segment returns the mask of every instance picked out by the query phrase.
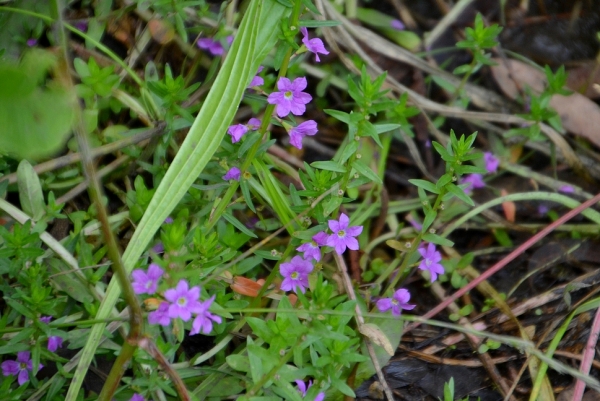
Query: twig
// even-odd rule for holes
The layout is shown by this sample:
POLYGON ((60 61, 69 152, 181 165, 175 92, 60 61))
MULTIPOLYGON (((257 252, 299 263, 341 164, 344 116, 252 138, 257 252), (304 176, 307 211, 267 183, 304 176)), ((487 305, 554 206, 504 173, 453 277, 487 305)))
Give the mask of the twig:
MULTIPOLYGON (((580 365, 580 372, 585 375, 588 375, 595 355, 595 349, 600 333, 600 308, 597 308, 592 327, 580 365)), ((586 385, 584 381, 578 380, 576 382, 572 399, 574 401, 581 401, 586 385)))
MULTIPOLYGON (((374 349, 369 339, 365 338, 364 340, 379 381, 389 401, 393 401, 394 397, 382 371, 374 349)), ((347 270, 347 267, 342 256, 337 254, 337 252, 333 252, 334 257, 343 281, 343 282, 348 297, 355 302, 357 298, 347 270)), ((360 331, 362 332, 361 327, 365 325, 364 319, 358 303, 355 308, 355 318, 360 331)))

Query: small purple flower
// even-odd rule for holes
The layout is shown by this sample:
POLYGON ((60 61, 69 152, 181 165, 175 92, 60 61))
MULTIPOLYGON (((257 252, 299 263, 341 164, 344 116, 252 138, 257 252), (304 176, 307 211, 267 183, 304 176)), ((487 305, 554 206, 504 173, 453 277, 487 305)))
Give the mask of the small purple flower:
POLYGON ((148 294, 150 295, 155 293, 157 289, 158 282, 162 276, 164 272, 162 268, 156 264, 152 263, 149 267, 147 272, 140 269, 133 270, 132 275, 133 279, 132 286, 135 294, 148 294))
POLYGON ((309 120, 304 122, 303 122, 297 126, 291 128, 289 132, 290 138, 290 144, 299 149, 302 149, 302 140, 304 136, 314 136, 317 132, 317 123, 313 120, 309 120))
POLYGON ((38 40, 34 38, 31 38, 26 41, 27 46, 32 47, 36 46, 38 42, 38 40))
POLYGON ((174 221, 172 217, 168 217, 164 220, 164 224, 170 224, 174 222, 172 221, 174 221))
POLYGON ((241 170, 237 167, 231 167, 227 172, 222 178, 222 179, 227 181, 232 180, 239 181, 241 176, 241 170))
POLYGON ((156 244, 156 245, 152 247, 152 251, 157 254, 163 253, 165 251, 164 246, 162 242, 160 242, 156 244))
POLYGON ((62 347, 63 343, 63 338, 59 336, 51 336, 49 337, 48 338, 48 342, 47 349, 51 352, 55 352, 57 349, 62 347))
MULTIPOLYGON (((224 53, 224 49, 220 41, 209 38, 200 38, 197 42, 197 46, 201 49, 207 50, 214 56, 219 56, 224 53)), ((233 40, 233 36, 227 36, 226 40, 228 44, 231 44, 233 40)))
POLYGON ((390 23, 391 28, 395 29, 396 30, 401 31, 405 29, 405 25, 401 21, 397 19, 393 19, 390 23))
POLYGON ((485 187, 485 183, 481 174, 469 174, 460 179, 460 184, 468 184, 464 191, 467 195, 471 194, 472 190, 485 187))
POLYGON ((162 302, 159 306, 157 310, 149 313, 148 316, 148 322, 151 324, 159 324, 163 326, 168 326, 170 323, 170 319, 168 311, 169 309, 169 302, 162 302))
POLYGON ((486 152, 485 151, 484 156, 485 167, 488 173, 496 173, 499 165, 499 159, 496 157, 490 152, 486 152))
POLYGON ((145 401, 145 399, 141 394, 135 393, 130 399, 129 401, 145 401))
MULTIPOLYGON (((22 385, 29 380, 29 372, 33 370, 32 364, 29 351, 23 351, 17 353, 17 357, 16 361, 11 360, 5 361, 1 364, 2 371, 4 376, 17 376, 19 385, 22 385)), ((39 364, 38 370, 43 368, 43 364, 39 364)))
POLYGON ((258 73, 262 72, 264 68, 263 66, 259 66, 257 73, 258 74, 254 76, 250 83, 248 87, 250 88, 263 85, 264 84, 264 80, 260 75, 259 77, 258 73))
MULTIPOLYGON (((305 383, 305 382, 301 380, 295 380, 296 383, 298 387, 298 389, 301 394, 303 398, 305 398, 309 389, 311 388, 313 383, 311 379, 307 387, 305 383)), ((325 392, 321 392, 315 397, 314 401, 323 401, 325 397, 325 392)))
POLYGON ((320 62, 320 59, 318 53, 325 54, 323 55, 328 55, 329 53, 325 48, 323 43, 321 39, 317 38, 309 39, 308 32, 306 27, 301 27, 300 30, 303 36, 302 43, 306 46, 307 50, 315 54, 316 62, 320 62))
POLYGON ((321 258, 320 246, 324 246, 326 245, 328 234, 322 231, 313 236, 311 241, 300 246, 296 250, 300 252, 304 252, 304 259, 310 260, 310 258, 314 259, 318 262, 321 258))
POLYGON ((52 319, 52 317, 50 316, 41 316, 39 320, 45 323, 49 323, 52 319))
POLYGON ((431 276, 431 282, 433 283, 437 278, 438 274, 444 274, 444 267, 439 263, 442 259, 440 252, 436 251, 436 247, 433 243, 429 243, 426 250, 424 246, 423 246, 418 249, 419 252, 423 258, 418 267, 420 269, 429 271, 431 276))
POLYGON ((303 294, 308 286, 308 276, 314 268, 311 261, 306 260, 299 256, 294 256, 290 262, 280 264, 280 272, 284 279, 281 285, 281 290, 286 291, 293 291, 297 293, 298 288, 303 294))
POLYGON ((246 125, 250 131, 255 131, 259 128, 261 124, 261 120, 257 118, 251 118, 246 125))
POLYGON ((79 21, 74 24, 74 26, 75 28, 80 31, 85 33, 86 31, 87 33, 88 26, 88 22, 86 21, 79 21))
POLYGON ((292 83, 287 77, 283 77, 278 80, 277 86, 280 92, 273 92, 268 97, 268 103, 277 105, 276 108, 277 115, 280 117, 286 117, 290 112, 293 114, 298 116, 303 114, 306 110, 305 105, 312 100, 312 96, 309 94, 301 91, 307 87, 307 81, 305 77, 296 78, 292 83))
POLYGON ((167 289, 164 294, 165 299, 172 303, 169 305, 168 316, 171 318, 180 318, 184 321, 187 321, 191 319, 192 313, 197 313, 198 310, 201 310, 201 305, 198 300, 200 295, 200 288, 196 286, 189 288, 189 283, 185 280, 180 280, 175 289, 167 289))
POLYGON ((248 128, 246 125, 242 124, 237 124, 229 127, 227 132, 232 138, 232 143, 236 143, 240 141, 241 137, 247 132, 248 132, 248 128))
POLYGON ((415 308, 415 305, 407 303, 411 298, 409 291, 402 288, 397 290, 391 298, 383 298, 377 301, 376 306, 382 313, 390 309, 392 310, 392 314, 400 317, 402 310, 411 310, 415 308))
POLYGON ((327 246, 334 247, 336 251, 339 255, 343 254, 347 248, 354 250, 359 250, 359 244, 355 237, 361 234, 363 227, 361 226, 355 226, 349 227, 349 217, 343 213, 340 216, 339 221, 333 220, 328 220, 328 225, 333 234, 328 236, 327 242, 327 246))
POLYGON ((574 187, 573 187, 569 185, 564 185, 560 187, 559 186, 558 191, 563 193, 570 194, 574 193, 575 191, 574 187))
POLYGON ((213 321, 218 323, 222 323, 222 318, 209 312, 209 309, 215 298, 214 294, 213 296, 204 302, 200 302, 201 308, 195 313, 198 313, 192 324, 192 330, 190 331, 190 335, 194 335, 201 332, 205 334, 209 334, 212 330, 213 326, 213 321))
POLYGON ((538 208, 538 214, 542 215, 542 216, 546 215, 549 211, 550 210, 548 206, 544 205, 539 205, 538 208))

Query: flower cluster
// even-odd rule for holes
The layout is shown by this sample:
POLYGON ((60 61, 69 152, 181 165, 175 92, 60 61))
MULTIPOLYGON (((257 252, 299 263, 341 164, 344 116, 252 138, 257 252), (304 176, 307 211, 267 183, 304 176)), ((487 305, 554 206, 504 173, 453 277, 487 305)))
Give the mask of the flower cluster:
POLYGON ((327 246, 333 248, 340 256, 344 253, 346 249, 359 250, 359 244, 356 238, 363 230, 363 226, 349 226, 349 218, 346 214, 342 213, 338 220, 329 220, 328 224, 331 234, 322 231, 313 236, 311 241, 300 246, 295 250, 303 253, 303 257, 299 256, 294 256, 291 261, 280 265, 280 272, 284 279, 281 285, 282 291, 292 291, 296 292, 299 290, 304 293, 308 285, 308 276, 314 268, 312 260, 319 262, 321 259, 321 247, 327 246))
MULTIPOLYGON (((303 399, 306 398, 307 393, 312 386, 313 384, 312 379, 309 383, 307 387, 305 383, 305 382, 301 380, 297 380, 295 381, 298 387, 298 391, 302 394, 303 399)), ((323 401, 325 398, 325 393, 323 392, 319 392, 315 397, 313 401, 323 401)))
MULTIPOLYGON (((212 330, 213 322, 222 323, 221 317, 210 313, 209 309, 215 298, 214 296, 203 302, 200 301, 200 288, 196 286, 190 288, 189 283, 185 280, 180 280, 175 288, 167 289, 164 293, 164 301, 160 302, 156 310, 149 313, 148 320, 150 324, 158 324, 163 326, 167 326, 171 323, 171 319, 180 318, 184 321, 189 321, 195 315, 190 336, 201 332, 208 335, 212 330)), ((132 284, 135 293, 152 295, 156 293, 159 281, 165 272, 158 265, 153 263, 149 267, 147 272, 137 269, 132 272, 133 279, 132 284)))
MULTIPOLYGON (((466 194, 470 195, 473 189, 477 189, 485 187, 485 183, 483 180, 483 174, 469 174, 460 179, 460 184, 468 184, 464 190, 466 194)), ((484 158, 485 168, 488 173, 496 173, 499 166, 499 159, 490 152, 484 152, 484 158)))

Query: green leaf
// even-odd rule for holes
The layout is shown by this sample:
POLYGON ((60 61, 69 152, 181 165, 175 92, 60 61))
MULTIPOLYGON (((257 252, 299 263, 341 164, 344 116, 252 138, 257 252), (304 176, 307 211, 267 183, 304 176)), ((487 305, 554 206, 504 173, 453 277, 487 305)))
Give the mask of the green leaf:
POLYGON ((367 166, 361 161, 356 159, 352 165, 352 167, 355 169, 362 175, 368 178, 373 182, 380 184, 382 184, 383 183, 379 176, 376 174, 367 166))
POLYGON ((45 207, 42 189, 40 181, 35 171, 30 163, 26 160, 21 160, 17 169, 17 176, 20 202, 22 208, 25 213, 32 217, 34 221, 38 221, 45 213, 45 207))
POLYGON ((243 355, 233 354, 226 357, 227 362, 230 367, 237 371, 246 372, 250 372, 250 363, 248 357, 243 355))
POLYGON ((337 26, 341 24, 341 22, 333 20, 304 20, 300 21, 300 26, 311 28, 326 27, 330 27, 337 26))
POLYGON ((332 161, 318 161, 310 164, 312 167, 317 168, 323 170, 336 172, 343 173, 344 173, 348 170, 343 166, 342 166, 336 162, 332 161))
POLYGON ((433 193, 435 194, 439 194, 439 190, 436 186, 436 185, 428 181, 420 179, 409 179, 409 182, 414 185, 418 187, 433 193))
POLYGON ((253 238, 258 238, 257 235, 250 230, 242 223, 232 215, 230 213, 226 212, 223 214, 223 218, 233 225, 239 230, 243 233, 253 238))
POLYGON ((451 193, 464 202, 474 207, 474 203, 472 199, 459 187, 451 183, 450 183, 446 185, 446 189, 451 193))
POLYGON ((427 233, 423 235, 423 240, 432 243, 443 246, 452 247, 454 246, 454 243, 451 241, 438 235, 430 233, 427 233))
POLYGON ((401 127, 401 125, 399 124, 374 124, 373 126, 377 134, 388 132, 401 127))

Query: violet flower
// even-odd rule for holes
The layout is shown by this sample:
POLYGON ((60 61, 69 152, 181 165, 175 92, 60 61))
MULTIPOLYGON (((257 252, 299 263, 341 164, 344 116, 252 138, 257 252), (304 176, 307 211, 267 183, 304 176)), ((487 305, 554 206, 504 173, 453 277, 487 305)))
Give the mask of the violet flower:
POLYGON ((408 290, 402 288, 397 290, 391 298, 383 298, 377 301, 376 306, 382 313, 390 309, 392 310, 392 314, 400 317, 402 310, 410 310, 414 309, 416 305, 412 304, 407 304, 411 297, 408 290))
MULTIPOLYGON (((30 358, 30 352, 28 351, 17 352, 17 357, 16 361, 10 360, 4 361, 1 365, 2 371, 4 376, 17 376, 17 381, 20 386, 29 380, 29 372, 33 370, 32 362, 30 358)), ((39 364, 38 370, 43 368, 43 364, 39 364)))
MULTIPOLYGON (((303 398, 305 398, 309 389, 311 388, 313 384, 312 380, 310 380, 308 386, 306 386, 305 382, 301 380, 295 380, 296 383, 298 387, 298 390, 301 394, 303 398)), ((325 393, 320 391, 314 399, 314 401, 323 401, 325 397, 325 393)))
POLYGON ((260 86, 264 84, 264 80, 260 75, 259 77, 258 73, 262 72, 264 68, 263 66, 259 66, 257 71, 257 75, 255 75, 248 86, 248 88, 250 88, 260 86))
POLYGON ((304 136, 314 136, 317 132, 317 123, 313 120, 309 120, 304 122, 303 122, 297 126, 291 128, 289 132, 290 138, 290 144, 298 149, 302 149, 302 140, 304 136))
POLYGON ((317 262, 320 261, 321 257, 320 247, 326 245, 328 235, 324 232, 320 232, 313 236, 311 241, 300 246, 296 250, 300 252, 304 252, 304 259, 309 260, 314 258, 317 262))
POLYGON ((43 316, 39 318, 39 320, 45 323, 49 323, 52 319, 52 316, 43 316))
POLYGON ((329 53, 325 48, 323 43, 321 39, 317 38, 309 39, 308 32, 306 27, 301 27, 300 30, 303 36, 302 41, 307 50, 315 54, 315 58, 316 62, 320 62, 320 59, 318 53, 325 54, 323 55, 328 55, 329 53))
MULTIPOLYGON (((224 48, 219 40, 215 40, 211 38, 200 38, 197 42, 197 46, 201 49, 206 50, 214 56, 219 56, 224 54, 224 48)), ((226 40, 228 44, 231 44, 233 40, 233 36, 226 36, 226 40)))
POLYGON ((401 31, 405 29, 405 25, 401 21, 397 19, 393 19, 390 23, 391 28, 395 29, 396 30, 401 31))
POLYGON ((231 167, 223 177, 222 175, 222 179, 226 181, 232 180, 239 181, 241 176, 241 170, 237 167, 231 167))
POLYGON ((170 319, 168 311, 169 311, 169 302, 163 302, 159 305, 158 309, 148 314, 148 322, 151 324, 159 324, 163 326, 168 326, 170 323, 170 319))
POLYGON ((242 136, 249 131, 253 131, 257 130, 260 126, 261 120, 255 118, 251 118, 247 124, 239 124, 233 125, 229 127, 227 132, 232 138, 232 143, 236 143, 239 142, 242 136))
POLYGON ((485 152, 484 155, 485 169, 486 169, 488 173, 496 173, 499 165, 499 159, 490 152, 485 152))
POLYGON ((155 293, 157 289, 158 283, 164 272, 162 268, 155 263, 150 264, 147 272, 140 269, 133 270, 132 275, 133 278, 132 285, 135 294, 148 294, 150 295, 155 293))
POLYGON ((145 401, 145 399, 141 394, 135 393, 130 399, 129 401, 145 401))
POLYGON ((49 337, 48 338, 48 342, 47 349, 51 352, 55 352, 57 349, 62 347, 63 343, 63 338, 59 336, 51 336, 49 337))
POLYGON ((469 174, 461 178, 460 183, 463 184, 468 184, 464 191, 467 195, 471 194, 473 189, 476 189, 485 187, 485 183, 481 174, 469 174))
POLYGON ((574 187, 573 187, 569 185, 564 185, 560 187, 559 186, 558 191, 563 193, 570 194, 574 193, 575 191, 574 187))
POLYGON ((280 272, 284 279, 281 285, 281 290, 286 291, 293 291, 297 293, 298 289, 303 293, 309 285, 308 280, 308 276, 312 271, 314 267, 310 261, 306 260, 299 256, 294 256, 291 261, 280 265, 280 272))
POLYGON ((171 318, 180 318, 184 321, 190 320, 192 316, 192 313, 196 313, 202 306, 198 300, 200 295, 200 288, 196 286, 189 288, 188 281, 181 279, 175 289, 169 289, 165 291, 164 296, 167 301, 172 302, 169 306, 168 315, 171 318))
POLYGON ((327 242, 327 246, 333 247, 339 255, 343 254, 347 248, 354 250, 359 250, 359 244, 355 237, 361 234, 363 227, 361 226, 355 226, 349 227, 349 219, 346 214, 342 213, 339 218, 339 221, 333 220, 328 220, 328 225, 333 234, 328 236, 327 242))
POLYGON ((280 92, 273 92, 268 97, 268 103, 276 105, 276 112, 279 117, 286 117, 290 112, 293 114, 298 116, 303 114, 306 110, 305 105, 312 100, 312 95, 301 91, 307 87, 307 81, 305 77, 296 78, 292 83, 287 77, 283 77, 278 80, 277 86, 280 92))
POLYGON ((436 247, 433 243, 429 243, 426 250, 424 246, 417 249, 423 258, 418 267, 419 269, 429 271, 431 276, 430 282, 431 280, 432 284, 437 278, 438 274, 444 274, 444 267, 439 263, 442 259, 440 252, 436 251, 436 247))
POLYGON ((38 42, 38 40, 34 38, 31 38, 26 41, 27 46, 32 47, 36 46, 38 42))
POLYGON ((200 307, 196 313, 198 313, 192 324, 192 330, 190 331, 190 335, 194 335, 201 332, 205 334, 209 334, 212 330, 213 326, 213 321, 218 323, 222 323, 222 318, 209 312, 209 309, 215 298, 214 294, 212 297, 205 301, 200 303, 200 307))

